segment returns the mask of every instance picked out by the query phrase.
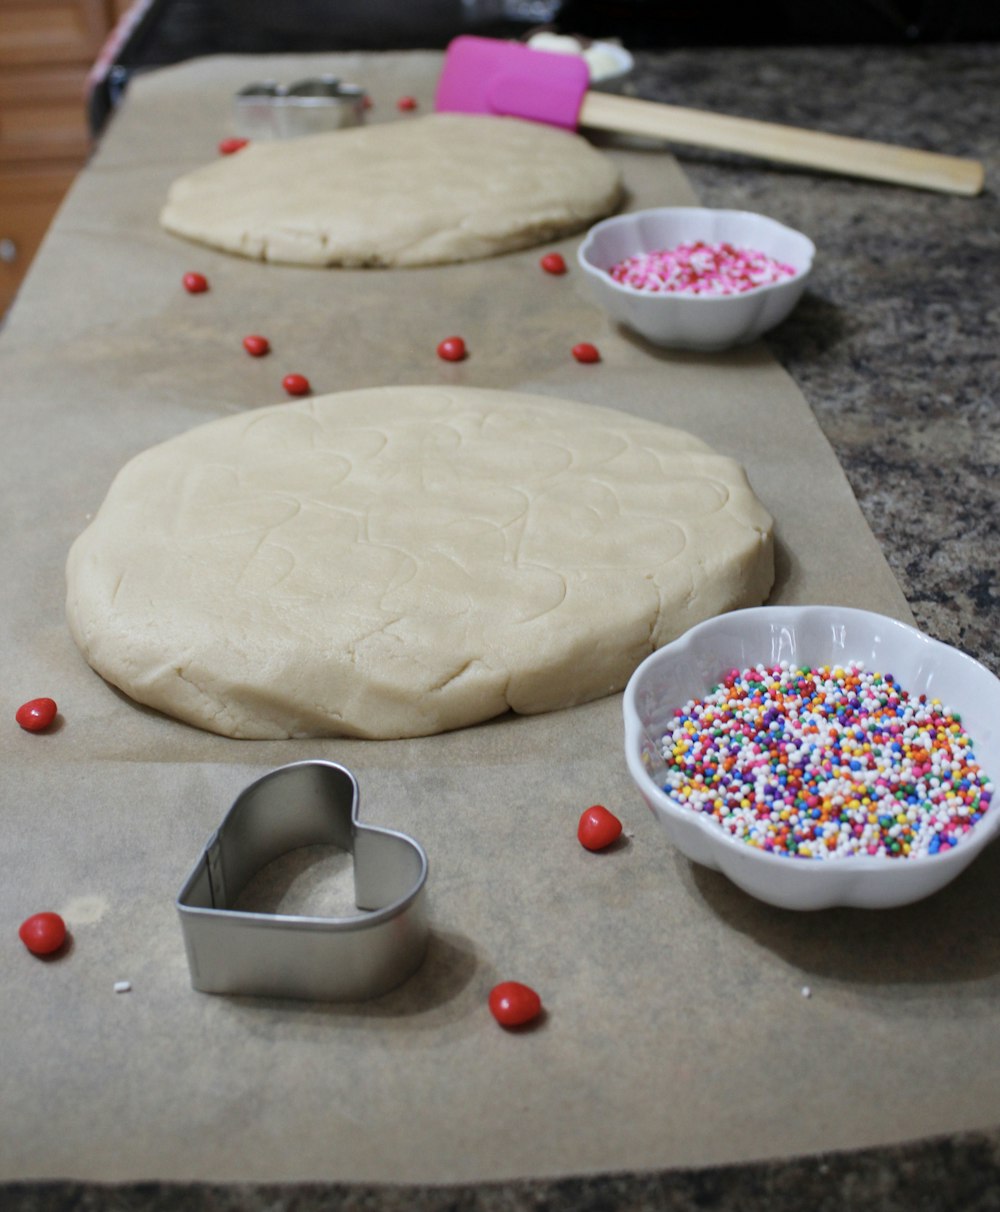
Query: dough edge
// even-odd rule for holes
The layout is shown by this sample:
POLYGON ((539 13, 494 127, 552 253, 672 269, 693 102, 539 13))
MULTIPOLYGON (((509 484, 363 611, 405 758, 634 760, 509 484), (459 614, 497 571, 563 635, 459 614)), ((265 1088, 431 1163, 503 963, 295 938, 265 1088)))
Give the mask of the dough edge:
MULTIPOLYGON (((611 159, 577 134, 517 119, 453 114, 433 114, 418 118, 303 136, 295 140, 265 141, 184 174, 171 184, 159 224, 171 234, 242 257, 271 263, 320 267, 419 267, 481 259, 534 246, 577 232, 616 209, 624 194, 620 171, 611 159), (452 167, 494 142, 500 162, 522 154, 524 167, 508 165, 517 189, 507 186, 503 206, 494 205, 487 189, 465 210, 448 205, 443 212, 422 214, 419 206, 398 207, 379 198, 377 188, 367 199, 331 202, 338 178, 350 176, 352 148, 378 148, 378 158, 396 160, 401 176, 411 175, 419 188, 421 174, 433 171, 435 159, 452 167), (297 206, 288 207, 283 189, 270 199, 270 176, 312 178, 304 184, 322 198, 305 221, 297 206), (531 183, 528 147, 536 142, 545 161, 556 155, 556 167, 546 163, 537 183, 531 183), (556 172, 565 178, 561 195, 550 187, 556 172), (364 227, 356 226, 357 214, 367 215, 364 227), (258 167, 265 181, 254 178, 258 167), (266 199, 258 210, 258 195, 266 199)), ((377 172, 378 164, 360 170, 377 172)))
MULTIPOLYGON (((123 467, 93 521, 72 546, 67 561, 67 619, 73 639, 95 671, 135 700, 218 735, 250 739, 331 736, 389 739, 429 735, 477 724, 508 711, 531 715, 565 708, 621 691, 636 665, 647 655, 706 617, 766 600, 774 578, 772 519, 753 493, 743 469, 687 434, 610 409, 549 397, 467 388, 458 395, 501 406, 515 397, 522 406, 569 408, 626 427, 681 434, 697 452, 728 467, 734 476, 733 504, 742 538, 720 568, 717 551, 704 550, 688 584, 663 588, 647 575, 635 582, 656 589, 657 605, 620 603, 613 636, 585 620, 576 635, 545 640, 542 663, 513 669, 488 649, 471 658, 459 652, 451 662, 438 660, 431 672, 412 650, 381 665, 377 654, 358 675, 358 653, 313 655, 282 668, 283 653, 263 653, 265 666, 280 671, 263 689, 252 680, 218 673, 220 638, 189 634, 166 644, 158 626, 164 616, 154 608, 145 628, 121 619, 113 604, 122 573, 108 565, 100 549, 109 509, 114 512, 121 483, 148 460, 171 454, 217 426, 222 433, 249 421, 341 407, 348 400, 427 398, 436 400, 456 394, 451 388, 367 388, 261 409, 208 422, 142 453, 123 467)), ((220 644, 231 649, 231 670, 238 670, 248 657, 239 626, 228 627, 220 644)))

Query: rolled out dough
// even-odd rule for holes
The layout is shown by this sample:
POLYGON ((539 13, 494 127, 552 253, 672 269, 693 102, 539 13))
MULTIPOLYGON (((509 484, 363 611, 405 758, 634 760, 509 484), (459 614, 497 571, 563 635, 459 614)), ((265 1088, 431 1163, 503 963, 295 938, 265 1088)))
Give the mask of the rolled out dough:
POLYGON ((257 142, 182 177, 171 186, 160 222, 171 232, 246 257, 284 263, 355 266, 413 266, 471 260, 530 246, 579 230, 615 209, 621 195, 620 172, 613 162, 576 134, 517 119, 449 114, 438 114, 284 140, 257 142))
POLYGON ((132 698, 210 731, 243 738, 337 735, 388 738, 424 735, 470 725, 505 712, 540 713, 619 691, 642 658, 708 615, 764 601, 773 579, 771 518, 753 494, 741 467, 687 434, 610 409, 554 398, 472 388, 390 387, 345 392, 241 413, 197 427, 138 455, 119 472, 97 514, 69 553, 67 615, 73 636, 91 666, 132 698))

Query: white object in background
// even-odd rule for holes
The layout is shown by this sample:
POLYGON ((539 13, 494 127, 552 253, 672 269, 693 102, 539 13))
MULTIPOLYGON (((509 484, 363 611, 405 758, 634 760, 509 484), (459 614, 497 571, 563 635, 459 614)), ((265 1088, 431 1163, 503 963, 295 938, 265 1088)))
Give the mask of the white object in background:
POLYGON ((633 71, 634 61, 632 56, 620 43, 597 40, 583 40, 573 36, 544 31, 540 31, 527 37, 527 44, 531 49, 553 53, 581 56, 587 64, 591 86, 602 89, 615 88, 633 71))

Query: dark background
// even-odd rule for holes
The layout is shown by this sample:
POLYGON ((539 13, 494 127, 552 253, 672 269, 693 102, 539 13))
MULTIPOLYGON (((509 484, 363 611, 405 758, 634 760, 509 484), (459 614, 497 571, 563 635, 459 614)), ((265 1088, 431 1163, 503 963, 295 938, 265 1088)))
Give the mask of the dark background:
POLYGON ((516 38, 541 25, 593 38, 618 38, 631 50, 711 46, 733 47, 856 44, 903 44, 991 41, 1000 38, 1000 0, 738 0, 713 4, 700 0, 147 0, 145 11, 118 42, 94 79, 88 105, 91 128, 99 133, 134 72, 202 55, 442 48, 459 33, 516 38))
POLYGON ((1000 4, 995 0, 768 0, 717 5, 698 0, 415 0, 217 0, 156 0, 128 49, 134 63, 161 63, 204 53, 242 53, 440 47, 459 32, 516 35, 545 20, 565 32, 597 37, 618 37, 631 48, 695 45, 735 45, 984 40, 1000 37, 1000 4))

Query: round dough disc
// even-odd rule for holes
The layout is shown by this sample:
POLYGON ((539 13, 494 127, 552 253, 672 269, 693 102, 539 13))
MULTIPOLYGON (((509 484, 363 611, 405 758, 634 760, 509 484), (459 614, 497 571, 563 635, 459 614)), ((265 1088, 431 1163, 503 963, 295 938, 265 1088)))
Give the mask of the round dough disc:
POLYGON ((246 257, 281 263, 356 266, 413 266, 471 260, 534 245, 581 229, 614 210, 621 196, 620 174, 613 162, 576 134, 519 119, 436 113, 423 117, 284 140, 260 141, 182 177, 173 184, 159 219, 170 232, 246 257))
POLYGON ((345 392, 237 414, 198 427, 137 455, 116 477, 103 504, 69 554, 67 614, 73 636, 92 667, 134 699, 208 730, 240 738, 341 735, 383 739, 424 735, 470 725, 508 711, 537 714, 619 691, 642 658, 707 616, 764 601, 774 578, 770 516, 754 496, 741 467, 689 434, 609 409, 554 398, 472 388, 388 387, 345 392))

